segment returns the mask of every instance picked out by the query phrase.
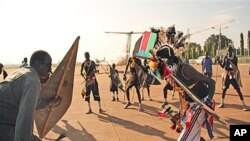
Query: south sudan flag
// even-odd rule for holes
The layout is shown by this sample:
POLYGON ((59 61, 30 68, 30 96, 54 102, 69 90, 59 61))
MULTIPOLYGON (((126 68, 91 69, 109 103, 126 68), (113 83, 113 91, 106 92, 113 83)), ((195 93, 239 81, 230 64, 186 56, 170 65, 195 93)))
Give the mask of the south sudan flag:
POLYGON ((148 52, 153 49, 156 41, 157 35, 158 34, 151 32, 146 32, 148 31, 144 32, 141 40, 140 46, 137 53, 136 52, 136 56, 146 58, 151 58, 151 54, 148 52))

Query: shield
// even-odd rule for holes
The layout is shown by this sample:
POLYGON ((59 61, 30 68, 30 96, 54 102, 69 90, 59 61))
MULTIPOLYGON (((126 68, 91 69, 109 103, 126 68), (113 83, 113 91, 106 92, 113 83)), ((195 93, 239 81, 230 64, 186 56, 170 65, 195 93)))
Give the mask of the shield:
POLYGON ((115 71, 116 70, 112 69, 109 65, 110 69, 110 74, 112 82, 122 91, 125 92, 124 87, 123 89, 123 85, 118 75, 115 71))
POLYGON ((209 113, 216 119, 226 127, 229 129, 229 125, 231 125, 221 117, 217 115, 218 114, 214 111, 203 102, 194 94, 192 92, 187 86, 176 77, 175 76, 171 74, 171 76, 178 85, 180 85, 181 88, 196 102, 204 109, 209 113))
POLYGON ((55 125, 62 117, 65 114, 69 107, 71 103, 73 90, 74 76, 76 61, 78 46, 80 37, 77 37, 75 41, 72 46, 63 59, 54 72, 48 80, 44 85, 41 90, 40 98, 38 98, 42 101, 45 101, 52 98, 56 96, 61 98, 61 100, 60 104, 54 107, 47 105, 45 108, 41 109, 37 109, 35 115, 35 121, 37 128, 38 133, 40 138, 43 138, 55 125))

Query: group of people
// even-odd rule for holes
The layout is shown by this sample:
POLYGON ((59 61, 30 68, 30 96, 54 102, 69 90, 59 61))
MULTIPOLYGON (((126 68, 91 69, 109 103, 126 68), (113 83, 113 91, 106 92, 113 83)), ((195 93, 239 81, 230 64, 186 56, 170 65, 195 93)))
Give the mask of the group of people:
MULTIPOLYGON (((51 69, 52 59, 49 53, 40 49, 31 55, 29 65, 26 57, 19 69, 8 75, 4 69, 2 64, 0 64, 0 74, 3 74, 3 81, 0 81, 0 113, 5 113, 0 115, 0 140, 8 141, 19 140, 31 141, 32 140, 39 140, 39 138, 33 135, 33 126, 35 109, 40 108, 38 100, 40 94, 41 84, 51 73, 51 69)), ((152 54, 159 63, 158 67, 160 72, 164 72, 163 75, 166 80, 167 78, 167 83, 163 90, 164 96, 164 104, 167 105, 167 90, 174 90, 179 93, 180 103, 179 110, 176 121, 181 122, 183 117, 187 119, 184 123, 184 126, 178 139, 179 140, 200 140, 200 138, 202 123, 209 123, 207 122, 208 113, 197 102, 193 100, 181 86, 173 80, 173 76, 179 79, 186 86, 201 100, 207 105, 212 108, 214 103, 213 98, 215 91, 215 82, 212 78, 212 69, 211 65, 212 61, 206 52, 206 56, 202 62, 202 73, 198 71, 188 64, 182 62, 180 58, 176 56, 173 48, 169 46, 162 46, 153 51, 152 54)), ((138 99, 138 111, 143 111, 142 102, 142 96, 140 90, 141 87, 146 88, 150 99, 150 95, 149 84, 145 83, 145 81, 141 81, 141 71, 144 73, 148 73, 149 69, 146 61, 142 64, 141 60, 135 56, 132 56, 127 62, 123 76, 123 80, 126 80, 125 91, 127 99, 127 103, 124 108, 126 109, 131 105, 130 96, 130 88, 135 87, 138 99), (129 76, 127 74, 129 70, 129 76)), ((237 74, 237 58, 233 53, 233 49, 230 45, 228 49, 228 53, 222 60, 218 59, 217 60, 221 67, 225 69, 226 73, 224 85, 222 92, 221 104, 217 107, 222 108, 224 107, 224 101, 226 92, 230 84, 234 87, 238 94, 242 103, 244 111, 249 110, 244 102, 243 94, 240 89, 240 85, 237 74)), ((85 60, 82 64, 80 73, 84 79, 86 92, 85 100, 88 104, 88 114, 92 113, 90 101, 90 94, 93 93, 94 101, 97 101, 99 106, 99 113, 105 113, 101 105, 101 100, 99 92, 98 82, 95 75, 96 71, 96 65, 94 61, 90 60, 90 54, 85 51, 85 60)), ((115 92, 117 92, 116 100, 119 101, 118 94, 118 90, 116 85, 111 83, 110 91, 113 92, 113 101, 115 101, 115 92)), ((178 48, 177 40, 173 39, 175 32, 167 34, 169 44, 175 44, 178 48)), ((53 104, 57 103, 57 98, 48 101, 49 104, 53 104)), ((119 72, 115 69, 115 65, 112 65, 111 69, 114 69, 117 74, 119 72)), ((209 128, 209 124, 205 125, 209 128)))
MULTIPOLYGON (((215 91, 215 86, 216 82, 212 78, 212 61, 207 52, 205 57, 202 61, 202 72, 198 71, 188 64, 183 62, 175 53, 174 48, 170 46, 162 46, 151 52, 153 56, 155 56, 158 62, 160 72, 165 72, 167 68, 168 75, 163 76, 167 81, 166 85, 163 90, 164 98, 164 106, 168 105, 167 98, 167 91, 172 90, 176 91, 179 95, 180 102, 179 111, 176 121, 181 122, 183 118, 188 119, 184 122, 184 126, 178 139, 179 140, 201 140, 201 133, 202 123, 206 123, 206 127, 208 130, 210 138, 213 138, 213 134, 211 132, 212 127, 209 118, 209 113, 200 106, 197 102, 193 100, 181 86, 173 80, 173 76, 177 78, 186 86, 202 101, 209 107, 214 110, 214 102, 213 98, 215 91), (167 67, 161 67, 166 62, 167 67)), ((141 87, 147 88, 149 91, 149 85, 142 85, 141 80, 141 72, 138 70, 143 70, 146 74, 149 68, 143 67, 141 60, 135 56, 128 59, 123 78, 126 82, 125 83, 125 92, 127 99, 127 103, 124 108, 127 109, 131 105, 130 96, 130 90, 133 86, 136 91, 138 99, 138 111, 143 111, 142 104, 142 96, 140 90, 141 87), (129 76, 126 75, 129 70, 129 76)), ((237 57, 233 54, 233 50, 232 46, 229 46, 227 55, 222 60, 216 59, 222 68, 224 68, 226 72, 225 80, 222 93, 222 98, 221 103, 217 108, 224 108, 224 100, 226 92, 230 84, 235 88, 241 99, 244 111, 247 111, 248 109, 245 103, 237 78, 237 57)), ((92 89, 94 96, 94 100, 96 100, 100 103, 99 91, 94 89, 98 82, 94 82, 90 89, 88 82, 86 85, 87 90, 92 89)), ((82 65, 81 74, 84 67, 85 69, 86 76, 91 76, 95 79, 94 74, 90 75, 89 70, 85 67, 89 65, 82 65)), ((172 39, 175 35, 169 34, 169 43, 174 44, 176 40, 172 39)), ((85 100, 89 102, 89 97, 86 97, 85 100)), ((88 91, 86 96, 90 96, 88 91)), ((87 82, 88 78, 84 76, 87 82)), ((113 92, 114 89, 109 89, 113 92)), ((146 64, 144 61, 144 66, 146 64)), ((85 61, 83 64, 87 62, 85 61)), ((111 69, 115 69, 114 67, 111 69)))
MULTIPOLYGON (((201 131, 202 123, 206 123, 206 127, 208 130, 210 138, 214 138, 211 132, 211 127, 208 118, 209 113, 203 109, 197 102, 193 100, 180 84, 173 80, 173 76, 180 80, 184 84, 183 86, 187 87, 195 95, 209 107, 212 109, 214 108, 214 102, 213 98, 215 91, 215 82, 212 78, 212 61, 207 52, 205 57, 202 61, 202 72, 197 71, 193 67, 188 64, 183 62, 177 55, 178 53, 178 49, 182 46, 180 41, 183 39, 181 34, 176 34, 174 25, 166 30, 166 38, 168 39, 153 52, 155 57, 160 60, 165 60, 169 72, 165 74, 172 74, 164 76, 167 81, 166 85, 163 90, 165 100, 163 104, 164 106, 168 104, 166 99, 168 90, 174 90, 179 93, 179 98, 180 104, 179 109, 179 113, 173 117, 177 117, 175 120, 176 124, 181 123, 179 122, 184 121, 184 126, 180 136, 178 140, 201 140, 201 131)), ((226 92, 230 84, 234 87, 239 95, 242 102, 243 110, 245 111, 249 110, 244 102, 243 96, 241 92, 240 87, 239 75, 237 65, 237 57, 233 53, 233 47, 229 45, 227 54, 222 60, 216 59, 222 68, 224 68, 226 73, 225 80, 222 93, 222 98, 221 103, 217 108, 224 108, 224 100, 226 92)), ((154 30, 154 32, 158 32, 158 30, 154 30)), ((162 61, 159 61, 160 65, 162 61)), ((165 70, 159 70, 163 72, 165 70)), ((172 127, 178 127, 177 125, 172 127)))
MULTIPOLYGON (((127 103, 125 107, 123 108, 127 109, 131 104, 130 99, 130 90, 133 86, 135 89, 137 94, 139 105, 138 111, 143 111, 141 101, 144 100, 144 95, 141 95, 140 89, 142 89, 142 93, 143 93, 143 89, 146 88, 149 96, 150 100, 152 100, 150 96, 149 84, 146 83, 144 78, 141 78, 145 81, 141 82, 140 83, 138 71, 136 70, 140 69, 144 75, 144 73, 149 73, 149 66, 148 66, 146 61, 144 61, 144 67, 142 64, 141 60, 135 56, 130 58, 129 59, 125 68, 124 74, 123 76, 123 80, 126 81, 125 88, 125 92, 127 99, 127 103), (128 74, 128 70, 129 68, 129 72, 128 74), (129 75, 127 78, 127 74, 129 75)), ((93 112, 92 111, 90 103, 90 96, 91 92, 93 93, 94 101, 97 101, 99 105, 99 112, 101 113, 105 112, 101 107, 101 106, 98 83, 95 75, 96 71, 96 66, 94 61, 90 60, 90 57, 89 52, 85 52, 85 60, 82 64, 80 73, 84 79, 85 83, 86 90, 85 95, 85 101, 89 102, 88 103, 89 111, 85 114, 89 114, 93 112)), ((116 100, 119 101, 118 92, 118 85, 113 82, 112 77, 111 79, 110 90, 113 94, 112 102, 116 100)), ((112 69, 118 74, 115 64, 112 64, 112 67, 109 68, 112 69)), ((109 77, 111 77, 110 75, 109 73, 109 77)), ((144 77, 146 76, 141 76, 144 77)))

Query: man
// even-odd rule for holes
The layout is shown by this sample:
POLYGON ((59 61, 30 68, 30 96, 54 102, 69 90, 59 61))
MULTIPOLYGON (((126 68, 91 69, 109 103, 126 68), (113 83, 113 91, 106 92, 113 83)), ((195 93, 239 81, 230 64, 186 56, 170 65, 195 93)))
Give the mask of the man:
POLYGON ((28 60, 25 56, 24 60, 23 60, 21 65, 20 68, 25 67, 29 66, 28 65, 28 62, 27 64, 28 60))
POLYGON ((50 55, 44 51, 40 50, 33 53, 30 60, 30 67, 21 68, 14 72, 9 75, 5 80, 0 83, 0 141, 31 141, 35 140, 33 133, 33 124, 35 111, 38 104, 38 100, 40 93, 41 86, 40 82, 40 78, 47 75, 51 70, 51 62, 52 60, 50 55))
POLYGON ((230 45, 228 49, 228 54, 224 57, 223 61, 218 59, 218 61, 221 67, 225 69, 226 73, 222 94, 221 104, 217 107, 219 108, 223 108, 224 106, 224 101, 227 89, 229 88, 230 84, 232 85, 238 94, 242 103, 243 109, 243 111, 247 111, 248 109, 244 101, 243 95, 240 89, 241 82, 240 81, 238 78, 240 77, 238 73, 239 73, 237 67, 238 61, 237 57, 233 54, 233 47, 230 45))
POLYGON ((3 65, 4 64, 0 63, 0 75, 3 75, 1 76, 0 77, 0 82, 4 80, 8 75, 7 72, 3 69, 3 65))
POLYGON ((202 67, 202 73, 206 76, 210 78, 212 77, 212 59, 208 56, 208 52, 206 52, 205 55, 206 55, 205 58, 204 57, 201 63, 202 67))
POLYGON ((130 99, 130 95, 129 90, 134 86, 136 90, 137 95, 139 103, 138 111, 140 112, 143 111, 141 103, 140 86, 140 84, 139 79, 140 81, 139 75, 138 73, 143 71, 142 68, 139 68, 142 66, 141 61, 140 59, 134 56, 130 58, 129 59, 124 72, 123 78, 126 82, 125 90, 127 99, 128 102, 124 108, 125 109, 127 109, 131 104, 130 99), (128 80, 127 81, 126 74, 129 66, 130 70, 130 72, 128 80))
POLYGON ((119 75, 118 70, 115 68, 116 66, 113 62, 112 67, 110 67, 110 72, 109 77, 111 78, 110 87, 110 92, 114 93, 113 94, 113 97, 112 101, 116 101, 115 100, 119 101, 118 92, 118 88, 113 81, 111 76, 112 74, 111 73, 111 69, 116 72, 117 75, 119 75), (115 97, 115 92, 116 94, 116 100, 115 97))
MULTIPOLYGON (((167 58, 168 67, 167 70, 169 71, 177 78, 186 86, 201 100, 209 106, 212 107, 212 100, 214 95, 215 89, 215 81, 210 78, 205 76, 199 72, 195 70, 192 66, 182 63, 179 58, 176 57, 171 47, 166 47, 159 49, 155 54, 161 58, 167 58)), ((181 125, 180 123, 182 118, 186 118, 185 125, 178 140, 180 141, 199 140, 201 139, 201 129, 203 122, 207 121, 207 117, 208 113, 198 104, 192 99, 189 96, 173 79, 170 75, 166 75, 170 79, 169 81, 175 90, 175 91, 179 93, 180 99, 180 106, 178 119, 175 120, 179 123, 177 127, 181 125)), ((211 126, 206 124, 208 130, 211 131, 211 126)), ((176 131, 181 131, 179 129, 176 131)), ((213 138, 213 136, 210 137, 213 138)))
POLYGON ((96 66, 94 61, 90 60, 90 57, 89 52, 85 52, 85 58, 86 60, 82 63, 81 67, 81 71, 80 74, 82 75, 86 82, 85 83, 86 92, 85 101, 89 102, 88 103, 89 111, 85 114, 89 114, 93 112, 92 111, 90 103, 90 94, 92 90, 92 92, 94 97, 94 101, 98 101, 99 107, 99 113, 103 113, 106 111, 102 110, 100 100, 99 89, 97 80, 95 74, 97 72, 96 70, 96 66), (83 71, 84 69, 85 73, 84 75, 83 71))

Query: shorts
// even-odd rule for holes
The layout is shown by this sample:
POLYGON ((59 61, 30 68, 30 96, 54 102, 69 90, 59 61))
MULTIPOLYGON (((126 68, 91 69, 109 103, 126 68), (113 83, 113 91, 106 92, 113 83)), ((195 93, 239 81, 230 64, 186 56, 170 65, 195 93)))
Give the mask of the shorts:
POLYGON ((91 84, 87 85, 86 86, 86 92, 85 101, 88 101, 89 103, 90 99, 90 95, 91 91, 92 91, 94 99, 94 101, 100 101, 99 90, 98 84, 96 80, 95 81, 95 82, 91 84))

